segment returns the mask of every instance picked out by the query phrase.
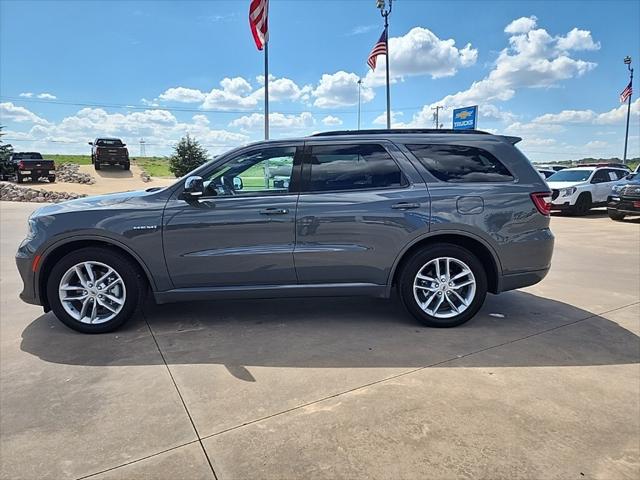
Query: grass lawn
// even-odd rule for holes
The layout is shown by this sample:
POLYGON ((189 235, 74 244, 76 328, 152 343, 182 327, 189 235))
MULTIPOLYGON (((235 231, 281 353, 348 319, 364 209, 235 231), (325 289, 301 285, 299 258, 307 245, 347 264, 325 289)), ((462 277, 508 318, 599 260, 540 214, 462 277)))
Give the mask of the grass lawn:
POLYGON ((162 157, 135 157, 133 160, 136 165, 153 177, 175 177, 169 170, 169 162, 168 158, 162 157))
POLYGON ((45 154, 42 156, 46 159, 52 159, 56 164, 65 163, 72 163, 82 165, 91 165, 91 155, 71 155, 49 154, 45 154))

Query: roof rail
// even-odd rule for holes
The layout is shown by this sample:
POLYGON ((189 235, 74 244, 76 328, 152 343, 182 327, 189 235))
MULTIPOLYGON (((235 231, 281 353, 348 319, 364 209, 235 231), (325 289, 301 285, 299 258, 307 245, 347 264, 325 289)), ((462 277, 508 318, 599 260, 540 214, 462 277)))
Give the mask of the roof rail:
POLYGON ((354 130, 342 130, 321 132, 310 135, 311 137, 326 136, 358 135, 385 134, 478 134, 491 135, 491 133, 483 131, 475 130, 431 129, 409 129, 376 129, 354 130))

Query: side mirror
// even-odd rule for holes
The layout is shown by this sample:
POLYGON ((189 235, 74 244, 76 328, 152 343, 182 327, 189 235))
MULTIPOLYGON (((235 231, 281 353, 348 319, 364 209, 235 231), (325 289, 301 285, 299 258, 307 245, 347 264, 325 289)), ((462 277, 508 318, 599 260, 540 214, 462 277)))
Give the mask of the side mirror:
POLYGON ((243 189, 243 182, 241 178, 239 177, 234 177, 233 180, 233 186, 235 191, 238 191, 243 189))
POLYGON ((190 176, 185 180, 184 189, 182 193, 183 199, 188 200, 193 200, 203 195, 204 191, 204 183, 202 177, 198 176, 190 176))
POLYGON ((89 145, 93 146, 93 142, 88 142, 89 145))
POLYGON ((122 147, 126 147, 126 144, 124 143, 123 142, 122 147))

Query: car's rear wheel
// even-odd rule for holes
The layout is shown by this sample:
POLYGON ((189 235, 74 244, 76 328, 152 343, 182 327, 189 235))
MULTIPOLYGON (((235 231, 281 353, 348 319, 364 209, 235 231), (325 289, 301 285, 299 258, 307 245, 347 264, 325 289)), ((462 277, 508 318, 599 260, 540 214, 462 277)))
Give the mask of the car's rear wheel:
POLYGON ((48 179, 49 183, 54 183, 56 178, 56 176, 54 175, 50 175, 52 176, 48 176, 48 179))
POLYGON ((465 248, 451 244, 433 245, 417 252, 406 262, 401 272, 398 285, 402 302, 411 314, 428 326, 435 327, 451 327, 463 324, 472 318, 481 307, 485 300, 487 289, 487 277, 482 264, 475 255, 465 248))
POLYGON ((144 290, 144 281, 138 268, 127 258, 118 252, 104 248, 88 247, 69 253, 56 263, 50 273, 47 286, 47 295, 51 308, 58 319, 71 328, 84 333, 103 333, 115 330, 123 324, 133 315, 137 308, 144 290))
POLYGON ((123 169, 126 170, 130 170, 130 164, 131 163, 127 162, 123 164, 123 169))
POLYGON ((571 213, 577 216, 583 216, 587 214, 590 210, 592 206, 592 202, 590 194, 585 192, 580 194, 571 213))
POLYGON ((101 168, 101 163, 96 160, 94 163, 94 169, 96 170, 100 170, 101 168))
POLYGON ((611 219, 616 221, 620 221, 624 220, 625 216, 625 214, 610 210, 608 210, 608 215, 611 219))

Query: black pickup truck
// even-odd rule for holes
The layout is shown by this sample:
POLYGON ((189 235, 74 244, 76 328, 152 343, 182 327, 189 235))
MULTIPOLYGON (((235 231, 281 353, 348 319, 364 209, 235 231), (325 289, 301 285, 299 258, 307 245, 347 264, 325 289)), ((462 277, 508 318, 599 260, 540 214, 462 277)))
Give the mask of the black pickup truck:
POLYGON ((92 146, 92 152, 91 157, 95 170, 100 170, 102 164, 121 165, 126 170, 130 170, 130 162, 128 149, 127 149, 125 144, 118 138, 98 138, 88 144, 92 146))
POLYGON ((55 164, 53 160, 45 160, 39 152, 14 152, 8 159, 0 164, 0 176, 2 180, 6 180, 10 178, 15 178, 16 182, 20 183, 26 179, 30 178, 33 182, 37 181, 41 178, 47 178, 49 182, 54 182, 56 177, 55 164))

